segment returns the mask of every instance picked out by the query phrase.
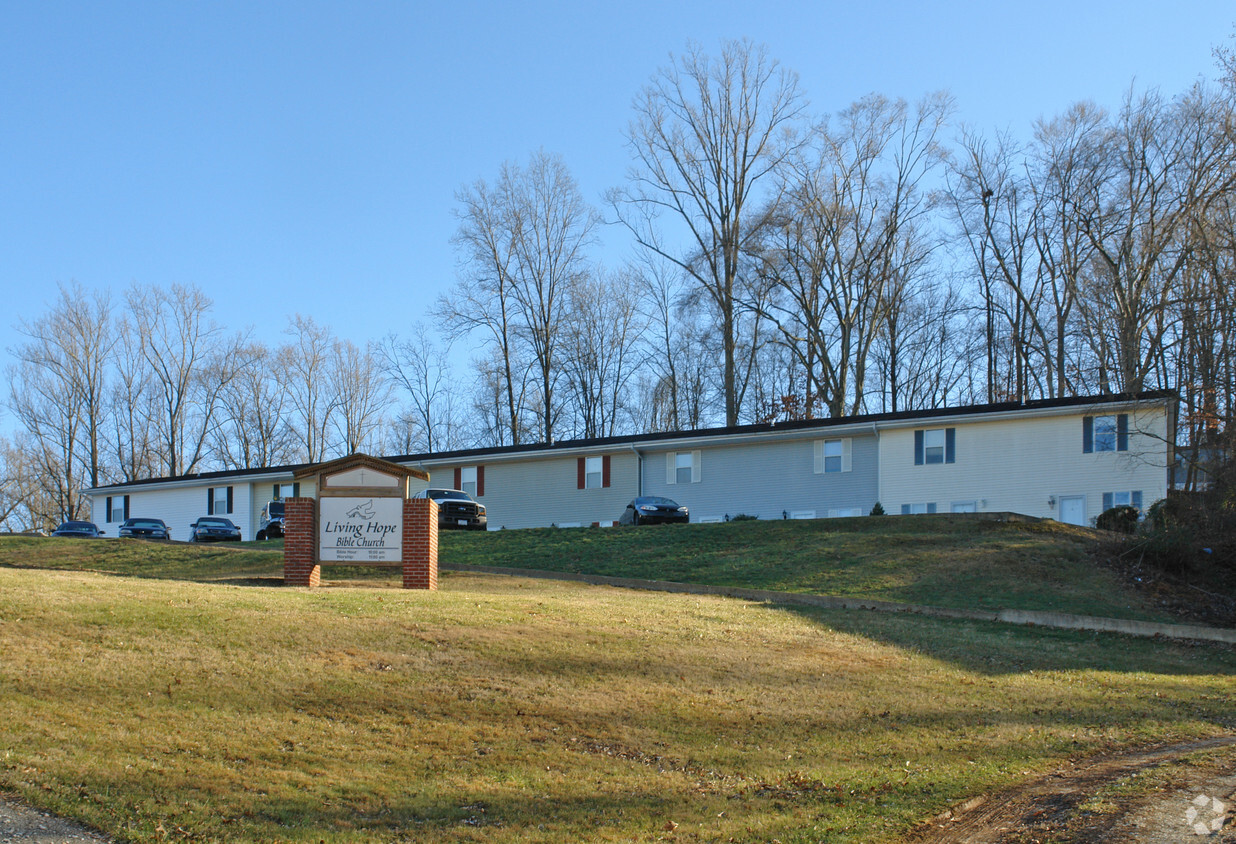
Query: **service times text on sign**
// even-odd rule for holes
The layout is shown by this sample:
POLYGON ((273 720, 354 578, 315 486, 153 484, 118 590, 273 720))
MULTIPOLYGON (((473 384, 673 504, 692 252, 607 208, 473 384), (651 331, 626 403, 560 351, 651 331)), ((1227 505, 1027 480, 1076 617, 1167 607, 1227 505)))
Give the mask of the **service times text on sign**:
POLYGON ((319 501, 319 554, 322 561, 365 563, 400 563, 402 558, 402 500, 397 498, 380 498, 322 497, 319 501))

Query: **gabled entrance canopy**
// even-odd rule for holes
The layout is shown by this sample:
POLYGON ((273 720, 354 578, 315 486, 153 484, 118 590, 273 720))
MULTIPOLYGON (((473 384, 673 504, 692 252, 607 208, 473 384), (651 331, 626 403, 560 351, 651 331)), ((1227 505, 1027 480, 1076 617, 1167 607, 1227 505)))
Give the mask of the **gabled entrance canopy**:
POLYGON ((415 478, 427 483, 430 478, 429 474, 421 470, 401 465, 360 453, 323 463, 306 466, 293 474, 297 481, 313 477, 319 497, 337 495, 351 495, 362 489, 367 494, 384 494, 392 497, 407 498, 409 493, 408 478, 415 478))

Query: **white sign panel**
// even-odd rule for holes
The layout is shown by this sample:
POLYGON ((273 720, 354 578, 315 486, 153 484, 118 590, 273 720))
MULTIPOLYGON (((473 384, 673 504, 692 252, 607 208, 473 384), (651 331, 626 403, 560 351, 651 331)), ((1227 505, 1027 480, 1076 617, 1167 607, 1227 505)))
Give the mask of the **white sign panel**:
POLYGON ((388 562, 400 563, 402 559, 402 499, 375 497, 321 497, 319 501, 319 555, 321 561, 368 563, 388 562))

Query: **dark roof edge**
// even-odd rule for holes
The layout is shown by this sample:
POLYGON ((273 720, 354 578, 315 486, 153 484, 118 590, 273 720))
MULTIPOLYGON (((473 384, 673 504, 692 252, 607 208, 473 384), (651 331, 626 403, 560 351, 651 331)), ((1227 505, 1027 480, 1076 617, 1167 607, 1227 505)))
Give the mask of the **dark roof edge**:
MULTIPOLYGON (((409 463, 560 450, 571 450, 593 447, 600 448, 706 437, 717 437, 783 431, 818 429, 864 424, 922 419, 926 420, 989 413, 1001 413, 1136 402, 1151 402, 1179 398, 1173 389, 1141 392, 1010 402, 817 419, 662 432, 506 446, 483 447, 442 452, 401 455, 379 458, 392 463, 409 463)), ((266 474, 295 473, 315 464, 299 463, 268 467, 217 471, 132 481, 98 487, 93 490, 109 490, 180 481, 227 479, 266 474)))

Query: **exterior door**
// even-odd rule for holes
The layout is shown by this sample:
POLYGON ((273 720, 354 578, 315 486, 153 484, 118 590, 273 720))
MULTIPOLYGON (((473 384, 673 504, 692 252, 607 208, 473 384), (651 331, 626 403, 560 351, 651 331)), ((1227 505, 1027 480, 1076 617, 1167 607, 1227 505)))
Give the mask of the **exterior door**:
POLYGON ((1061 496, 1059 502, 1060 522, 1082 526, 1086 525, 1085 496, 1061 496))

